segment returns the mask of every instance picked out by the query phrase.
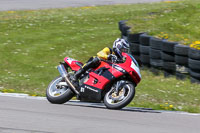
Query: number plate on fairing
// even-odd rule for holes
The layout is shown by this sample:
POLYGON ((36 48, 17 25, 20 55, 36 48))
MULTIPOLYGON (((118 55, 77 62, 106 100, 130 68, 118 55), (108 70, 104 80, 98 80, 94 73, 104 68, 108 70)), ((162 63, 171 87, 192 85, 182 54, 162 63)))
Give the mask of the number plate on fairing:
POLYGON ((67 58, 67 62, 70 64, 72 64, 73 61, 78 61, 76 60, 71 58, 67 58))

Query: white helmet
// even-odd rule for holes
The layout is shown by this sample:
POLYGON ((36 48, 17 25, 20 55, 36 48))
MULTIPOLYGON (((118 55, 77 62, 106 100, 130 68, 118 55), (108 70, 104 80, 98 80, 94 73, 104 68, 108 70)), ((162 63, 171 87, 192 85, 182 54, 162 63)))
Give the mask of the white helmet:
POLYGON ((118 38, 114 41, 113 46, 113 48, 114 52, 118 52, 116 53, 123 52, 128 53, 129 49, 129 44, 126 40, 118 38))

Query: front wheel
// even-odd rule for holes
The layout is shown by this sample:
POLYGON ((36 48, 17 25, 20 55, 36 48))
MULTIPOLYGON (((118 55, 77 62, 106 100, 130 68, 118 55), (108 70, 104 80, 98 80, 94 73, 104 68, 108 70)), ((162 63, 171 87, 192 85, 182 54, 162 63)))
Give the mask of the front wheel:
POLYGON ((75 95, 71 90, 67 84, 60 75, 59 77, 56 77, 49 85, 46 90, 46 96, 49 102, 56 104, 62 104, 68 101, 75 95))
POLYGON ((109 109, 120 109, 126 106, 131 102, 135 95, 135 88, 133 84, 134 83, 132 83, 128 81, 119 88, 118 92, 117 93, 116 88, 117 86, 119 81, 117 81, 112 87, 110 91, 105 94, 104 101, 105 106, 109 109))

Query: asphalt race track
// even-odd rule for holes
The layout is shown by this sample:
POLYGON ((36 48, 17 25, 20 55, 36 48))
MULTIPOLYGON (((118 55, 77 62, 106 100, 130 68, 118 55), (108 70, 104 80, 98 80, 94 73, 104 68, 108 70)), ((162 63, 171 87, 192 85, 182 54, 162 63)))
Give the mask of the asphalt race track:
POLYGON ((192 114, 181 112, 165 112, 155 111, 147 109, 137 108, 133 109, 113 110, 109 110, 100 104, 95 104, 91 106, 87 103, 71 102, 64 104, 60 105, 50 104, 46 99, 22 98, 4 96, 0 96, 0 133, 63 133, 119 133, 123 132, 148 133, 199 133, 200 129, 199 122, 200 124, 200 114, 192 114))
MULTIPOLYGON (((81 103, 76 101, 72 101, 65 104, 59 105, 51 104, 44 98, 37 98, 29 97, 25 95, 18 96, 16 97, 4 96, 0 95, 0 133, 109 133, 172 133, 200 133, 200 114, 193 114, 182 112, 173 112, 157 111, 149 109, 139 108, 127 108, 120 110, 108 110, 101 104, 81 103)), ((98 5, 123 4, 163 1, 164 0, 0 0, 0 11, 11 10, 30 10, 35 9, 58 8, 88 6, 98 5)))
POLYGON ((11 10, 27 10, 40 9, 53 8, 57 8, 74 7, 86 6, 103 5, 122 4, 142 3, 153 2, 165 1, 163 0, 0 0, 0 11, 11 10))

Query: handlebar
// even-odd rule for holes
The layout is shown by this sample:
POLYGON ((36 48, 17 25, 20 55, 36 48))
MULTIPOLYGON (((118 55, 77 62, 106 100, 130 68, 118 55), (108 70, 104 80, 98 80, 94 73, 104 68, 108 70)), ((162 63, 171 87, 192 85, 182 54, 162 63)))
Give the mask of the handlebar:
POLYGON ((112 60, 108 61, 110 60, 99 59, 102 61, 109 63, 117 63, 115 64, 122 63, 124 62, 121 60, 117 60, 114 62, 112 60))

